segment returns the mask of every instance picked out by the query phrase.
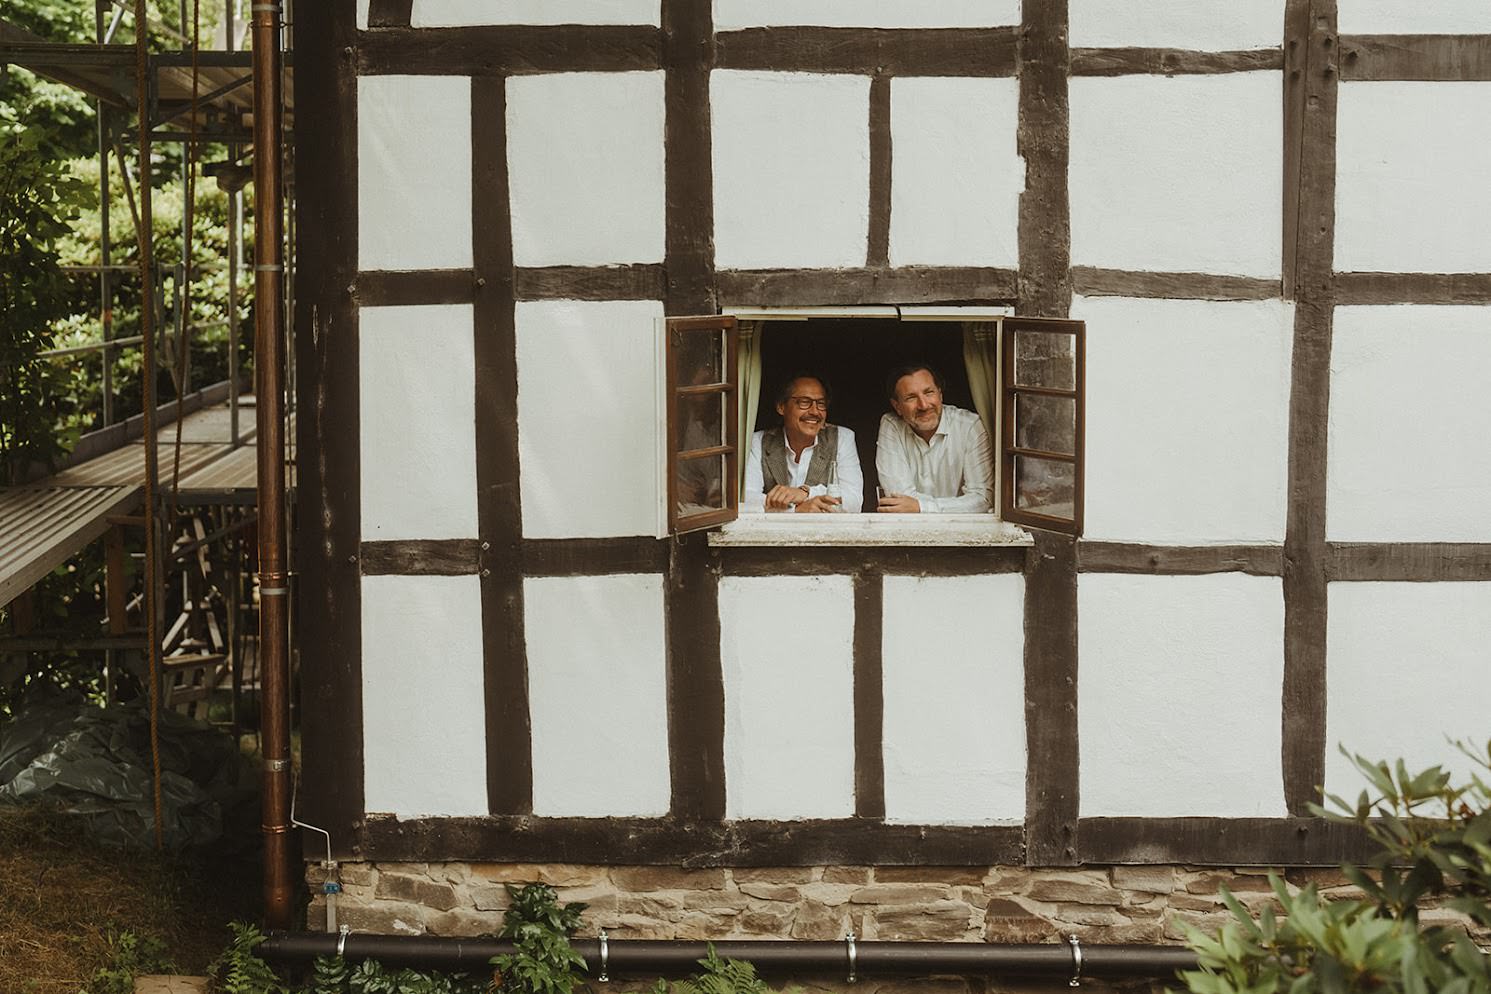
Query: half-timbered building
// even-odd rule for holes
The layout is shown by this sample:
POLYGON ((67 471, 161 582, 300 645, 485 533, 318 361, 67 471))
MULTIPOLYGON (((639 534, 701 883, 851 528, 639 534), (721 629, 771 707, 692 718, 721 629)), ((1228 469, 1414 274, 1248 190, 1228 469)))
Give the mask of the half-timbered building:
POLYGON ((1454 759, 1443 737, 1486 735, 1491 614, 1491 417, 1483 387, 1491 368, 1491 11, 1475 0, 1154 0, 337 0, 297 8, 299 602, 305 766, 297 817, 327 830, 344 882, 340 914, 360 928, 459 934, 491 930, 503 880, 544 879, 593 904, 588 920, 619 935, 998 938, 1157 941, 1176 936, 1166 914, 1220 911, 1215 885, 1265 866, 1332 867, 1353 839, 1310 813, 1321 789, 1354 795, 1360 785, 1338 747, 1421 765, 1454 759), (980 412, 999 448, 1000 508, 980 516, 738 515, 740 464, 751 430, 770 425, 774 380, 799 366, 827 370, 869 467, 886 369, 914 354, 942 365, 951 402, 980 412))

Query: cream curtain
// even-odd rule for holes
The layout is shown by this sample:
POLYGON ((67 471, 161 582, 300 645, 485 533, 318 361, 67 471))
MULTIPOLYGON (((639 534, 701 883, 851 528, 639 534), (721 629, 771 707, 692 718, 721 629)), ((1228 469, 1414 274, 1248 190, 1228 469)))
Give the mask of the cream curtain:
POLYGON ((999 379, 998 325, 993 322, 965 322, 963 326, 963 353, 968 381, 975 406, 992 440, 997 439, 999 379))
POLYGON ((740 417, 738 436, 738 487, 743 488, 748 453, 760 402, 762 371, 761 333, 764 327, 764 321, 740 321, 739 326, 738 365, 738 412, 740 417))

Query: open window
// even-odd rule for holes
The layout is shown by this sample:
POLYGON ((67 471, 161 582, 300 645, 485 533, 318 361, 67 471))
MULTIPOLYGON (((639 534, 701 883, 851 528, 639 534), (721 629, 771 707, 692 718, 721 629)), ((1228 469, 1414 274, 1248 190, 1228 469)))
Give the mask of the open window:
POLYGON ((659 536, 703 529, 737 521, 745 457, 753 432, 777 427, 775 392, 792 373, 808 371, 828 381, 832 398, 830 421, 853 430, 863 475, 866 512, 875 505, 875 444, 880 417, 890 410, 884 388, 886 373, 909 360, 931 363, 943 381, 944 403, 976 412, 983 421, 995 455, 994 513, 930 515, 821 514, 791 523, 795 515, 749 515, 710 541, 742 545, 764 540, 763 526, 779 538, 800 532, 802 543, 899 544, 895 534, 913 535, 908 544, 998 544, 1030 538, 1013 524, 1080 534, 1082 518, 1084 343, 1082 321, 1017 318, 1001 307, 879 307, 752 309, 725 316, 670 318, 659 322, 659 536))
POLYGON ((1003 321, 1003 370, 1002 427, 1000 452, 1001 517, 1014 523, 1080 535, 1082 530, 1084 449, 1085 329, 1083 322, 1053 319, 1010 318, 1003 321))
POLYGON ((733 316, 713 316, 667 318, 663 337, 666 413, 666 529, 668 534, 680 534, 719 525, 736 519, 739 506, 738 406, 738 323, 733 316))

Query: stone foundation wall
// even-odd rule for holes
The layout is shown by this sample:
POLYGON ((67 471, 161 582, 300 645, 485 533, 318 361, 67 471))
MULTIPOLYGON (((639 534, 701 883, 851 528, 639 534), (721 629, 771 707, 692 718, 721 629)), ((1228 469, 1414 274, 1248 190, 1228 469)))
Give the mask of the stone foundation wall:
MULTIPOLYGON (((1143 866, 1061 869, 1010 867, 821 867, 692 869, 554 864, 429 863, 355 863, 342 866, 337 918, 359 932, 464 936, 497 931, 508 900, 504 883, 544 882, 556 887, 561 900, 585 902, 583 937, 593 937, 602 926, 615 938, 680 939, 840 939, 851 929, 864 940, 985 941, 1011 943, 1059 942, 1072 933, 1085 941, 1107 943, 1179 943, 1183 921, 1212 931, 1229 917, 1218 890, 1225 882, 1249 908, 1273 901, 1265 870, 1143 866)), ((1285 873, 1291 884, 1316 883, 1330 895, 1356 894, 1337 870, 1297 869, 1285 873)), ((314 899, 306 917, 314 929, 326 920, 321 890, 326 871, 312 864, 306 874, 314 899)))
MULTIPOLYGON (((580 937, 593 939, 602 927, 618 939, 774 939, 839 940, 852 929, 861 939, 1060 944, 1071 933, 1088 943, 1181 943, 1184 922, 1212 932, 1230 918, 1218 890, 1224 883, 1251 910, 1275 902, 1264 868, 1223 869, 1174 866, 1125 866, 1048 869, 1016 867, 819 867, 692 869, 558 864, 424 863, 354 863, 341 866, 338 920, 361 932, 466 936, 497 932, 509 899, 504 884, 549 883, 563 900, 587 903, 580 937)), ((808 994, 985 994, 1066 989, 1065 981, 1002 983, 975 978, 900 980, 866 977, 854 986, 819 977, 792 980, 808 994)), ((1358 897, 1360 893, 1335 869, 1292 869, 1281 872, 1292 886, 1314 883, 1330 898, 1358 897)), ((323 868, 311 864, 306 877, 314 899, 306 914, 309 928, 324 928, 323 868)), ((1427 909, 1421 918, 1426 925, 1463 920, 1448 912, 1427 909)), ((1140 982, 1126 987, 1160 993, 1175 984, 1140 982)), ((1082 987, 1099 992, 1116 989, 1086 980, 1082 987)), ((644 990, 647 985, 619 984, 616 991, 644 990)), ((789 981, 771 977, 779 991, 789 981)))

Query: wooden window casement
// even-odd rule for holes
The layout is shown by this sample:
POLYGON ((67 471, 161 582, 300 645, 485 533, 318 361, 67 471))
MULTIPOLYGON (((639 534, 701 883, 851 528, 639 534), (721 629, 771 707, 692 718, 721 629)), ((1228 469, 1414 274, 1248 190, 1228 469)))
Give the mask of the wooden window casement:
POLYGON ((735 317, 715 315, 666 319, 664 338, 666 418, 666 501, 668 534, 679 534, 704 529, 735 520, 739 510, 738 393, 738 326, 735 317))
POLYGON ((1024 525, 1081 535, 1083 522, 1085 403, 1085 323, 1058 319, 1008 318, 1003 321, 1002 348, 1001 515, 1005 520, 1024 525))

